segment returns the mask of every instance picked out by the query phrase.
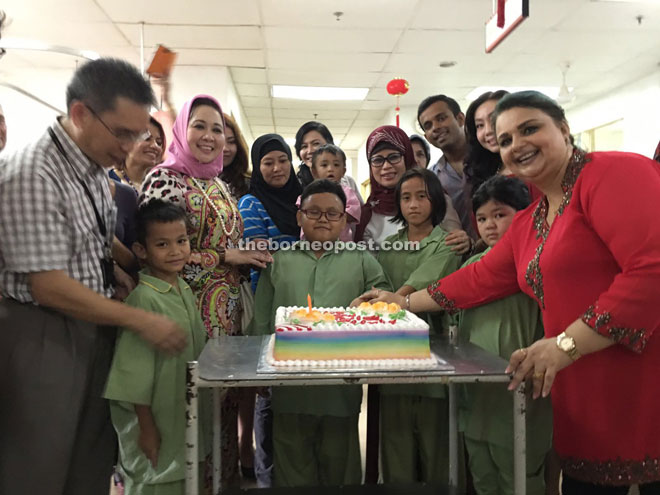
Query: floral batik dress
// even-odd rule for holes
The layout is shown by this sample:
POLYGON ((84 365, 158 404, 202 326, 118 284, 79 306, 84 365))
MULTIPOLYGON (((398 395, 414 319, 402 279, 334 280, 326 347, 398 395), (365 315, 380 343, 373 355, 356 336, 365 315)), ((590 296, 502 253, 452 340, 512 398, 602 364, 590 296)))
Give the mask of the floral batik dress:
POLYGON ((156 198, 173 203, 184 208, 188 216, 188 231, 191 247, 191 260, 185 266, 181 275, 190 286, 197 297, 198 305, 209 336, 218 335, 235 335, 240 333, 240 318, 241 312, 239 295, 240 275, 237 267, 220 262, 221 251, 232 248, 236 248, 243 235, 243 222, 226 184, 219 179, 197 179, 165 168, 156 168, 145 178, 140 203, 156 198))

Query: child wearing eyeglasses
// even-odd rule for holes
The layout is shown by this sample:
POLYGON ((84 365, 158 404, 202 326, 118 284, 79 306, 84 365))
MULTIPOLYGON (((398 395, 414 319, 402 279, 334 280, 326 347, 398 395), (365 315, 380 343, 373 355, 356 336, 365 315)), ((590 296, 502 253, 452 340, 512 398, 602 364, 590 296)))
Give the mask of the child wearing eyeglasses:
MULTIPOLYGON (((273 333, 276 308, 282 306, 304 306, 310 293, 314 307, 347 307, 370 287, 389 288, 389 283, 376 259, 366 251, 328 249, 329 245, 338 240, 346 222, 346 198, 341 186, 335 182, 325 179, 312 182, 303 192, 297 220, 304 233, 305 241, 300 241, 290 250, 281 250, 273 254, 274 262, 262 271, 255 296, 254 318, 249 330, 251 335, 265 335, 273 333)), ((345 485, 360 484, 362 479, 358 432, 358 419, 362 395, 361 386, 341 386, 273 387, 272 394, 273 423, 274 485, 280 487, 345 485)))
MULTIPOLYGON (((354 190, 350 187, 344 184, 342 180, 346 172, 346 155, 339 147, 333 144, 326 144, 319 147, 312 155, 312 174, 315 179, 326 179, 341 185, 343 191, 346 197, 346 223, 339 236, 339 240, 346 242, 353 240, 354 236, 355 226, 359 223, 361 214, 361 203, 354 190)), ((301 239, 305 239, 304 233, 301 230, 301 239)), ((300 197, 296 204, 300 208, 300 197)))
MULTIPOLYGON (((449 440, 447 387, 441 384, 407 384, 380 386, 381 450, 381 464, 384 483, 408 484, 420 482, 448 484, 448 444, 449 440)), ((397 233, 386 238, 382 246, 418 242, 417 248, 410 246, 403 250, 389 250, 381 249, 378 253, 378 260, 398 294, 405 296, 426 287, 431 283, 452 273, 460 267, 461 260, 445 242, 448 233, 439 225, 445 216, 446 206, 443 188, 437 176, 428 169, 414 168, 404 172, 395 189, 396 214, 389 222, 403 226, 397 233)), ((417 315, 429 321, 432 334, 441 334, 448 324, 448 318, 437 313, 417 315)))

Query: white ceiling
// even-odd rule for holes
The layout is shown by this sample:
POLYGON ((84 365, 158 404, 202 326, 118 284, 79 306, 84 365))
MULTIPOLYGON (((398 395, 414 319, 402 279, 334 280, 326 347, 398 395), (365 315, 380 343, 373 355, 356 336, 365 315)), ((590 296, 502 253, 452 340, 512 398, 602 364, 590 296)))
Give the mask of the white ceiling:
MULTIPOLYGON (((490 17, 493 0, 191 0, 183 1, 88 0, 4 0, 2 7, 13 19, 4 36, 36 39, 52 44, 97 51, 102 54, 123 57, 139 65, 140 23, 144 22, 145 53, 151 54, 156 44, 163 44, 178 52, 177 77, 193 80, 204 76, 204 67, 229 66, 252 136, 275 131, 290 139, 302 123, 313 118, 325 122, 348 153, 359 148, 370 131, 382 122, 395 103, 384 88, 392 77, 405 77, 410 83, 410 92, 402 98, 402 105, 415 106, 426 96, 443 92, 466 104, 465 95, 478 86, 560 85, 560 65, 569 60, 568 84, 575 88, 576 104, 585 102, 658 69, 660 58, 660 3, 606 2, 587 0, 530 0, 530 17, 490 55, 484 53, 484 22, 490 17), (368 97, 362 102, 305 102, 270 98, 271 84, 369 87, 368 97), (457 61, 454 67, 443 69, 437 65, 446 60, 457 61), (345 12, 338 22, 332 13, 337 11, 345 12), (635 18, 644 15, 640 26, 635 18)), ((71 57, 35 52, 12 52, 0 60, 0 79, 31 88, 39 95, 49 91, 39 74, 48 69, 53 81, 66 80, 72 68, 71 57)), ((173 88, 175 104, 187 99, 182 89, 190 87, 185 81, 173 88)))

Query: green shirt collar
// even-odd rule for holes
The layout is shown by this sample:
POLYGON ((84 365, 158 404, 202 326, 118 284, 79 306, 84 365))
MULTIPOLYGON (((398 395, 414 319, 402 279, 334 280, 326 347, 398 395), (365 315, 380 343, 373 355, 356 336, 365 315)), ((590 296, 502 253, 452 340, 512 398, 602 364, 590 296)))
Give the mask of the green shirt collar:
POLYGON ((324 252, 320 258, 316 258, 316 256, 311 249, 301 249, 299 243, 302 241, 297 241, 294 248, 290 249, 293 251, 298 251, 313 259, 313 260, 318 261, 324 257, 332 255, 339 254, 334 252, 334 249, 324 252))
MULTIPOLYGON (((436 225, 433 229, 429 235, 420 241, 420 249, 426 247, 429 243, 434 242, 443 242, 448 233, 439 225, 436 225)), ((401 241, 405 242, 408 241, 408 228, 407 226, 400 229, 395 236, 395 241, 401 241)))
MULTIPOLYGON (((172 285, 159 278, 150 275, 148 269, 145 269, 139 272, 139 283, 148 287, 160 293, 166 293, 173 289, 172 285)), ((179 289, 182 290, 186 288, 186 285, 181 283, 181 279, 179 277, 179 289)))

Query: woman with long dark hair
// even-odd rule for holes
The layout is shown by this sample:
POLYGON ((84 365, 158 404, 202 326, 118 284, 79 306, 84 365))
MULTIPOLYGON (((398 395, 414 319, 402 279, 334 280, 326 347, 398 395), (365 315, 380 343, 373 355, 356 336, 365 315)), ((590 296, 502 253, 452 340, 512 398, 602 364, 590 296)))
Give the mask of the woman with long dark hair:
POLYGON ((227 114, 223 114, 225 122, 225 137, 226 141, 223 153, 223 169, 220 178, 228 185, 233 197, 236 202, 249 191, 249 183, 250 181, 248 147, 244 137, 234 118, 227 114))
POLYGON ((491 122, 491 117, 497 102, 509 92, 504 90, 490 91, 481 95, 469 105, 465 115, 465 131, 468 147, 468 153, 466 163, 466 169, 472 180, 474 192, 478 189, 481 184, 496 174, 510 175, 509 171, 505 169, 499 153, 499 146, 495 137, 494 128, 491 122))

